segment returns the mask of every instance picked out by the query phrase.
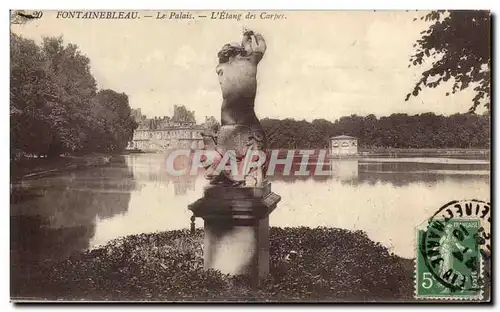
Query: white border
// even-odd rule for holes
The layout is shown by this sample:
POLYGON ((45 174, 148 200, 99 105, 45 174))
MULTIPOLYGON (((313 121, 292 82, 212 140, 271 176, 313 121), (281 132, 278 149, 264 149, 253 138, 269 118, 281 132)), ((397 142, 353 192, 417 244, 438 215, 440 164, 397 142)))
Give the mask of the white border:
MULTIPOLYGON (((9 84, 8 67, 9 54, 8 49, 9 32, 8 34, 9 20, 8 9, 69 9, 73 8, 104 9, 184 9, 287 9, 299 10, 303 9, 370 10, 374 9, 383 10, 397 9, 401 10, 456 9, 489 9, 498 14, 499 0, 443 0, 439 1, 433 0, 406 1, 356 0, 328 2, 321 0, 272 0, 258 0, 239 2, 232 0, 205 1, 201 0, 184 0, 176 2, 141 0, 104 1, 100 0, 72 1, 55 0, 33 1, 1 1, 2 8, 1 12, 3 31, 3 43, 1 53, 1 68, 3 88, 1 89, 3 102, 3 122, 0 122, 1 132, 0 138, 2 146, 1 161, 3 168, 1 195, 5 215, 1 219, 1 227, 4 232, 2 236, 2 244, 0 249, 3 253, 0 259, 2 271, 1 295, 2 311, 10 310, 15 308, 9 303, 9 203, 9 195, 7 188, 9 181, 9 158, 8 154, 9 138, 9 112, 8 108, 9 96, 8 86, 9 84)), ((455 305, 434 306, 422 305, 410 307, 428 310, 448 310, 453 311, 459 307, 455 305)), ((371 309, 376 308, 383 309, 387 306, 370 306, 356 305, 349 308, 359 309, 366 307, 371 309)), ((42 310, 51 311, 55 308, 65 309, 69 306, 41 306, 42 310)), ((104 309, 100 306, 86 306, 82 309, 93 311, 104 309)), ((492 298, 500 298, 499 285, 497 284, 492 298)), ((131 309, 139 311, 146 308, 132 305, 131 309)), ((215 308, 225 308, 233 309, 235 306, 211 306, 215 308)), ((258 305, 259 310, 268 309, 273 307, 258 305)), ((411 308, 407 305, 399 305, 392 308, 411 308)), ((498 223, 498 213, 494 213, 494 223, 498 223)), ((495 111, 495 119, 498 123, 498 107, 495 111)), ((494 130, 494 137, 498 136, 497 126, 494 130)), ((495 78, 495 83, 492 87, 497 89, 498 82, 495 78)), ((493 249, 499 248, 495 239, 493 249)), ((493 163, 498 163, 496 155, 493 163)), ((498 262, 496 267, 495 274, 499 267, 498 262)), ((122 305, 114 308, 123 309, 122 305)), ((343 308, 335 305, 334 309, 343 308)), ((497 103, 493 103, 493 107, 497 107, 497 103)), ((497 187, 493 191, 498 194, 497 187)), ((494 59, 498 59, 495 52, 494 59)), ((495 32, 494 42, 497 37, 495 32)), ((498 24, 496 18, 494 24, 498 24)), ((300 305, 301 309, 306 307, 300 305)), ((492 176, 496 177, 496 172, 492 176)))
POLYGON ((240 9, 244 10, 257 9, 277 9, 282 10, 286 9, 299 10, 333 9, 338 10, 412 10, 418 9, 422 10, 439 9, 489 9, 493 7, 495 2, 494 0, 479 0, 473 1, 459 0, 451 1, 443 0, 439 1, 431 0, 421 0, 411 3, 403 1, 372 0, 368 1, 364 0, 336 1, 327 3, 321 0, 309 0, 305 1, 299 0, 276 0, 272 1, 258 0, 239 2, 228 0, 209 1, 197 0, 185 0, 176 2, 154 1, 149 0, 141 1, 134 0, 112 1, 103 1, 95 0, 66 2, 68 1, 50 0, 41 1, 31 0, 25 0, 23 1, 13 1, 9 8, 40 9, 81 9, 85 8, 102 9, 189 9, 240 9))

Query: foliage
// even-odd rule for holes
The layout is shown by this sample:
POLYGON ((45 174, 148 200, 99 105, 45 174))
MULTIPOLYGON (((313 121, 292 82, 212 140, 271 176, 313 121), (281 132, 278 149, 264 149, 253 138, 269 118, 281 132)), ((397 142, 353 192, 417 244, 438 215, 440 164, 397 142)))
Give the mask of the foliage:
POLYGON ((204 271, 202 250, 203 232, 199 229, 192 235, 186 230, 136 235, 112 241, 105 246, 80 254, 75 255, 59 263, 41 264, 37 274, 31 276, 27 289, 13 290, 20 296, 41 296, 51 299, 63 297, 67 299, 120 300, 271 300, 287 301, 300 300, 412 300, 412 288, 413 262, 390 254, 385 247, 372 242, 363 232, 328 228, 270 228, 270 276, 257 287, 252 287, 252 280, 247 276, 232 277, 213 270, 204 271))
POLYGON ((205 122, 201 125, 206 129, 208 129, 216 133, 219 131, 221 125, 220 124, 214 116, 208 116, 210 117, 206 117, 205 122))
POLYGON ((34 153, 43 150, 47 150, 52 140, 51 136, 46 134, 51 132, 50 118, 47 107, 52 104, 52 99, 54 99, 55 86, 47 64, 46 59, 42 52, 40 47, 36 45, 34 41, 24 39, 16 35, 11 33, 10 37, 11 41, 10 93, 11 139, 11 154, 17 154, 21 152, 30 153, 34 153))
POLYGON ((90 60, 80 52, 77 46, 73 44, 64 45, 63 38, 44 38, 40 46, 34 42, 11 32, 10 104, 11 126, 11 159, 16 159, 21 154, 57 156, 63 153, 92 152, 103 152, 114 151, 124 148, 136 126, 130 116, 130 109, 127 96, 110 90, 97 91, 96 82, 90 71, 90 60))
POLYGON ((53 139, 51 143, 51 154, 59 154, 63 152, 74 152, 83 148, 83 143, 87 139, 89 131, 93 127, 90 111, 90 102, 95 95, 97 89, 95 80, 90 71, 90 60, 79 52, 77 45, 69 44, 65 47, 62 38, 44 38, 42 45, 42 52, 46 58, 47 66, 51 75, 54 86, 54 93, 53 100, 47 103, 47 111, 51 122, 54 126, 52 135, 53 139))
POLYGON ((482 103, 489 111, 490 107, 491 61, 491 13, 487 11, 477 11, 434 11, 420 18, 434 22, 428 29, 421 32, 422 36, 415 44, 416 50, 415 54, 410 57, 410 66, 419 66, 428 61, 432 62, 432 67, 422 73, 420 80, 416 84, 413 91, 407 95, 406 101, 412 96, 417 96, 423 87, 435 88, 453 77, 452 94, 471 86, 476 93, 471 110, 474 111, 482 103))
POLYGON ((323 119, 316 119, 311 122, 288 119, 281 120, 275 119, 267 119, 260 120, 268 137, 269 148, 273 149, 286 148, 309 148, 316 149, 329 147, 329 137, 345 134, 358 137, 360 147, 373 148, 382 147, 413 148, 490 148, 490 116, 486 113, 482 115, 472 114, 456 114, 449 116, 436 115, 432 112, 418 115, 396 114, 379 118, 373 115, 363 116, 354 115, 343 117, 333 123, 323 119))
POLYGON ((129 103, 128 96, 124 93, 118 93, 112 90, 106 89, 98 92, 92 103, 92 115, 94 120, 94 124, 88 144, 87 149, 91 151, 119 151, 124 149, 129 141, 132 139, 133 131, 136 127, 136 123, 131 116, 131 110, 129 103))

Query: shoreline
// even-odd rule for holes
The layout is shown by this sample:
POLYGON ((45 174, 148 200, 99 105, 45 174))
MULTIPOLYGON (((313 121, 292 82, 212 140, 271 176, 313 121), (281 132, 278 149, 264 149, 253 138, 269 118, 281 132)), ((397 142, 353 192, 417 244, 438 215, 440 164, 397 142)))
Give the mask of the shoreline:
POLYGON ((18 162, 10 162, 10 175, 11 183, 25 179, 39 178, 57 174, 68 171, 85 169, 104 166, 111 164, 113 162, 113 158, 120 157, 120 155, 102 154, 89 154, 91 155, 75 156, 62 156, 55 158, 36 158, 28 159, 18 162))
POLYGON ((468 157, 490 157, 491 149, 463 148, 360 148, 358 154, 361 156, 379 156, 402 157, 409 157, 413 156, 422 157, 461 157, 459 156, 468 157))

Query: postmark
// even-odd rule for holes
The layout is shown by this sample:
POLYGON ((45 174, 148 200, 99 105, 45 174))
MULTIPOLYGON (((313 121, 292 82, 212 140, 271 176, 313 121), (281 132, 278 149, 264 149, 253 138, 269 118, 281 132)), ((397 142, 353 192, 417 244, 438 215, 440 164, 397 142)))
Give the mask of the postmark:
POLYGON ((477 200, 463 200, 461 201, 451 201, 443 206, 428 220, 418 228, 416 238, 417 242, 415 276, 415 298, 420 299, 483 300, 484 270, 484 260, 489 258, 491 251, 491 219, 490 215, 491 207, 490 203, 477 200))

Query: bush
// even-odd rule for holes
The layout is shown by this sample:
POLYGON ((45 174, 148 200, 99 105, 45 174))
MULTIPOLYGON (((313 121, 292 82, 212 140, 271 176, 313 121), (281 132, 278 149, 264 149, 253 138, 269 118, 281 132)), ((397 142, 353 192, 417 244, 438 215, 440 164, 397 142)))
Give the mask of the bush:
POLYGON ((166 300, 171 301, 208 300, 307 301, 343 301, 412 300, 413 261, 397 257, 388 253, 385 247, 374 243, 363 233, 331 228, 301 228, 270 228, 270 276, 253 288, 249 276, 234 276, 224 275, 217 271, 203 269, 203 255, 202 251, 203 231, 199 228, 193 235, 187 230, 135 235, 112 241, 105 246, 71 257, 60 263, 40 265, 37 276, 32 276, 29 287, 31 294, 24 293, 19 295, 48 299, 85 300, 166 300))

